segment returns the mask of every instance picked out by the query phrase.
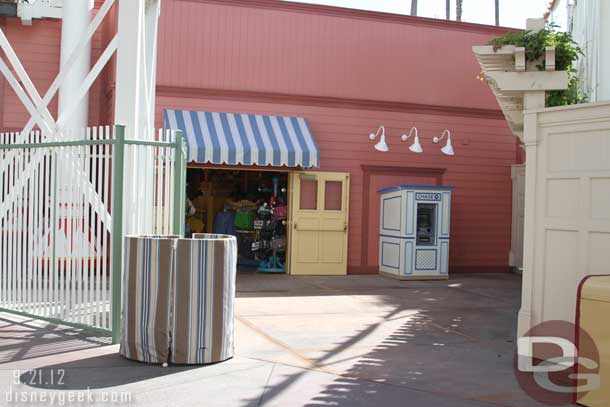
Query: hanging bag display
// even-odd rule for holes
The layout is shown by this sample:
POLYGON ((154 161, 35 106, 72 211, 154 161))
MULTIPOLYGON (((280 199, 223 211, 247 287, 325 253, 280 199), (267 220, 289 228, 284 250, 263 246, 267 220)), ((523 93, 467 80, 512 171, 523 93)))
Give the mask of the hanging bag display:
POLYGON ((288 212, 286 204, 281 206, 278 206, 273 209, 273 218, 276 220, 283 220, 287 219, 287 214, 288 212))

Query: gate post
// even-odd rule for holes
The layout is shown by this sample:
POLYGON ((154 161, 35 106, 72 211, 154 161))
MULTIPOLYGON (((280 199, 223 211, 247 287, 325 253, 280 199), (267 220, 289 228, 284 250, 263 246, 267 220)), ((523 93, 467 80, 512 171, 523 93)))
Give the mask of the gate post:
POLYGON ((119 125, 115 125, 115 136, 113 146, 112 183, 112 232, 111 236, 112 242, 111 248, 112 252, 111 274, 112 278, 112 292, 111 315, 112 343, 118 343, 120 339, 121 315, 121 283, 123 232, 123 190, 124 158, 125 130, 125 126, 119 125))
POLYGON ((174 176, 174 197, 173 220, 173 228, 172 233, 177 235, 184 236, 185 228, 186 175, 186 161, 182 131, 178 130, 175 133, 175 140, 174 155, 175 159, 174 176))

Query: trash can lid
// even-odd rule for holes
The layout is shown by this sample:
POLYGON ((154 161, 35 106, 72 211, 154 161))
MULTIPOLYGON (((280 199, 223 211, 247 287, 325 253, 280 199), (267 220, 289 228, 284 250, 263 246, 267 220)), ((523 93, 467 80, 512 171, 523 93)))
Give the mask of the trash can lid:
POLYGON ((581 293, 581 298, 586 299, 599 301, 606 302, 610 303, 610 276, 589 276, 586 280, 582 286, 581 293))

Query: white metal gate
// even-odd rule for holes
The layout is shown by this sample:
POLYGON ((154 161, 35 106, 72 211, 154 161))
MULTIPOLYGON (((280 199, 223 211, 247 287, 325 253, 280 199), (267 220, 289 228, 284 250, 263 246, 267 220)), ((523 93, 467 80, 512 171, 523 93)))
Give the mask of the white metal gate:
POLYGON ((123 233, 183 234, 185 167, 182 137, 179 132, 159 131, 158 136, 125 141, 123 126, 97 127, 62 135, 61 141, 51 141, 38 131, 27 134, 0 133, 0 309, 25 314, 66 324, 94 328, 113 333, 113 338, 117 340, 120 306, 120 279, 123 233))

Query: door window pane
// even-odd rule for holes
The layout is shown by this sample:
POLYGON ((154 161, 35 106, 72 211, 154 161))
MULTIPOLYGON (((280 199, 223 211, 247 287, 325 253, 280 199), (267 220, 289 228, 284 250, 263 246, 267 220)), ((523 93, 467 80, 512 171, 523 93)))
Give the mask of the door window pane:
POLYGON ((300 199, 299 208, 302 210, 317 210, 317 197, 318 183, 316 179, 306 178, 300 177, 300 199))
POLYGON ((324 198, 325 204, 324 210, 334 210, 338 211, 342 210, 342 205, 343 185, 342 181, 325 181, 325 194, 324 198))

